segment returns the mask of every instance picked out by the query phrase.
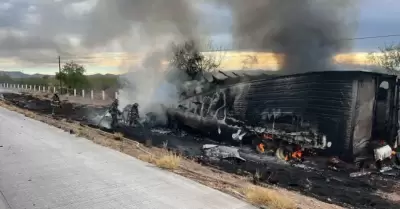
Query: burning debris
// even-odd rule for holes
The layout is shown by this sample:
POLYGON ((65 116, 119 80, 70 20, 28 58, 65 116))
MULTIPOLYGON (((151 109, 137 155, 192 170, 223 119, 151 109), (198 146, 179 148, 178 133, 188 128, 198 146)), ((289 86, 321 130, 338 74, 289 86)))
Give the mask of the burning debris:
MULTIPOLYGON (((326 149, 332 147, 332 142, 327 140, 327 136, 323 134, 314 127, 318 125, 318 121, 309 121, 301 115, 304 110, 298 109, 290 109, 286 112, 282 112, 279 106, 269 105, 262 106, 256 102, 256 109, 249 109, 246 114, 244 107, 251 102, 245 97, 250 94, 253 86, 262 83, 258 82, 240 83, 240 87, 235 85, 230 87, 225 88, 221 86, 215 93, 193 96, 183 100, 178 108, 172 108, 168 109, 169 123, 179 123, 201 132, 214 138, 218 138, 222 141, 227 141, 231 143, 248 144, 258 144, 257 148, 260 153, 267 151, 273 150, 279 158, 284 159, 292 156, 295 158, 301 158, 302 153, 308 149, 326 149), (238 87, 242 89, 234 89, 238 87)), ((275 81, 271 80, 265 80, 265 85, 275 81)), ((309 119, 315 116, 311 113, 309 119)))

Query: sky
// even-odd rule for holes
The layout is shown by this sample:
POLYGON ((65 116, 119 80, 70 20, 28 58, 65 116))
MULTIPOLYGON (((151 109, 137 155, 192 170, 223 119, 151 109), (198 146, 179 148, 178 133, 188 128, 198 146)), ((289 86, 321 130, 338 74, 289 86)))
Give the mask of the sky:
MULTIPOLYGON (((108 0, 3 0, 0 4, 0 70, 13 71, 20 71, 31 74, 35 73, 54 74, 58 69, 58 54, 61 58, 61 63, 72 60, 84 65, 89 73, 121 73, 131 66, 138 62, 143 55, 156 48, 165 47, 167 42, 176 38, 176 34, 187 36, 200 33, 198 39, 210 41, 216 46, 227 51, 232 50, 233 46, 232 27, 233 23, 231 11, 212 2, 215 0, 198 0, 194 4, 194 0, 172 0, 152 5, 148 2, 162 2, 155 0, 115 0, 119 4, 109 3, 115 1, 108 0), (194 11, 202 18, 191 19, 194 11), (186 6, 185 1, 191 2, 186 6), (194 31, 194 25, 198 26, 194 31)), ((356 32, 352 38, 400 34, 400 14, 398 10, 400 6, 400 0, 359 0, 357 20, 358 26, 356 32)), ((347 53, 365 53, 373 51, 385 45, 400 42, 400 37, 365 39, 355 40, 347 53)), ((228 68, 237 68, 249 54, 258 56, 267 63, 271 63, 271 54, 265 53, 257 53, 249 51, 243 52, 225 52, 224 56, 230 58, 222 65, 228 68)))
MULTIPOLYGON (((400 14, 398 8, 400 8, 400 1, 394 0, 383 0, 379 1, 373 0, 361 0, 362 4, 360 6, 359 29, 358 27, 357 37, 376 36, 383 35, 396 34, 400 34, 400 27, 396 26, 400 23, 400 14)), ((360 40, 356 41, 355 45, 353 50, 359 52, 372 51, 386 44, 391 44, 400 42, 400 37, 391 37, 393 38, 372 39, 360 40)))

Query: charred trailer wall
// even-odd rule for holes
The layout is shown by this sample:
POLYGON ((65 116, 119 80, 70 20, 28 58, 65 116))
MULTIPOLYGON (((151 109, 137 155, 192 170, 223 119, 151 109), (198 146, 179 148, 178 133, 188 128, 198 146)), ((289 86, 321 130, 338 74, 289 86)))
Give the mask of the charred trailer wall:
MULTIPOLYGON (((225 134, 223 129, 210 126, 218 121, 219 126, 227 126, 226 130, 235 131, 234 127, 241 127, 264 128, 271 130, 280 130, 289 132, 300 131, 312 131, 326 135, 327 139, 332 142, 332 146, 324 151, 327 155, 339 156, 346 161, 351 161, 366 150, 370 140, 374 123, 377 82, 381 74, 358 71, 326 71, 284 76, 265 77, 229 85, 220 84, 217 88, 207 93, 189 98, 181 104, 185 107, 179 120, 185 120, 183 115, 191 115, 190 126, 200 129, 205 128, 206 132, 219 138, 232 136, 232 132, 225 134)), ((395 76, 389 76, 388 79, 395 79, 395 76)))
POLYGON ((341 72, 318 72, 267 79, 251 82, 249 90, 245 98, 236 102, 244 105, 237 105, 239 112, 245 112, 245 121, 255 126, 262 126, 277 129, 281 128, 286 129, 288 124, 295 125, 293 129, 304 130, 310 129, 326 135, 328 140, 332 142, 332 147, 326 150, 327 154, 340 156, 343 158, 348 158, 352 156, 352 136, 353 127, 352 127, 356 101, 357 101, 357 85, 356 81, 360 75, 359 73, 341 72))

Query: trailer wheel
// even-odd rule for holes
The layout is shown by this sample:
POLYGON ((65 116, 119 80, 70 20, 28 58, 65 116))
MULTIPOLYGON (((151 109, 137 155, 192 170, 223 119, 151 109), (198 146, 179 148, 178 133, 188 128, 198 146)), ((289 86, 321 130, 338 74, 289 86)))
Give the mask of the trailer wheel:
POLYGON ((282 147, 279 147, 275 152, 276 157, 280 160, 287 161, 288 157, 288 151, 284 149, 286 148, 282 147))

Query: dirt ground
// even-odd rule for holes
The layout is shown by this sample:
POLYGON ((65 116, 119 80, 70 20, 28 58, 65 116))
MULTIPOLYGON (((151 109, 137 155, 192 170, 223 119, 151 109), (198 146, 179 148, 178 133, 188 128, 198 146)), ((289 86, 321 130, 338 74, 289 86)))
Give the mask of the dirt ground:
MULTIPOLYGON (((341 206, 348 208, 399 208, 400 200, 398 178, 391 178, 378 175, 355 178, 350 178, 348 173, 336 172, 311 166, 305 169, 306 165, 284 165, 265 160, 260 158, 239 166, 224 162, 202 165, 189 158, 185 158, 174 172, 245 200, 242 190, 253 184, 254 169, 262 174, 263 180, 257 183, 293 200, 297 208, 342 208, 341 206), (261 163, 268 162, 267 166, 261 163)), ((27 95, 23 96, 12 96, 6 95, 6 100, 0 103, 4 107, 15 111, 78 135, 85 137, 94 142, 120 151, 140 159, 147 155, 159 155, 166 151, 157 147, 147 148, 140 144, 143 140, 130 136, 130 139, 123 137, 120 141, 116 135, 85 125, 83 115, 87 115, 87 111, 104 111, 104 107, 95 108, 69 103, 65 106, 73 107, 68 111, 59 113, 57 118, 49 117, 50 110, 48 109, 49 101, 43 100, 47 97, 40 94, 39 98, 27 95), (29 102, 36 104, 30 107, 29 102)), ((190 140, 180 141, 173 141, 169 136, 171 146, 182 146, 191 147, 190 140)), ((169 137, 163 134, 153 135, 153 140, 155 144, 164 142, 160 138, 169 137)))

